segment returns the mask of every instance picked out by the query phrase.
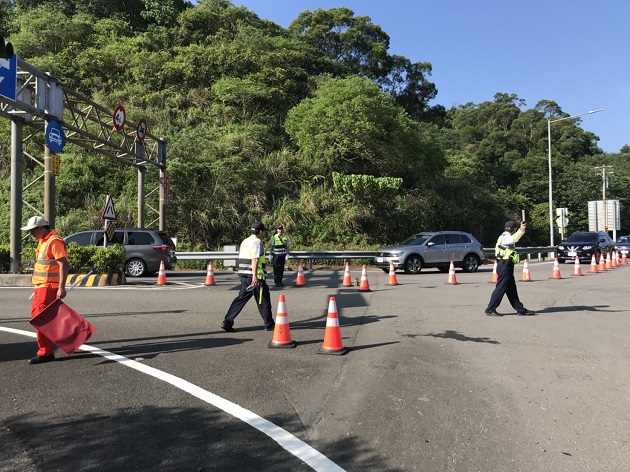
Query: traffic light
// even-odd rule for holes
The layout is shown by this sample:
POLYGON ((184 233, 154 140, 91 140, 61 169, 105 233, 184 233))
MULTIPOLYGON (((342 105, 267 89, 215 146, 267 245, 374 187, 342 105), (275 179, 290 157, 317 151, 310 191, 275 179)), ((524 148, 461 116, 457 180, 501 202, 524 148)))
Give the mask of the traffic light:
POLYGON ((0 58, 9 59, 13 58, 14 52, 13 47, 11 43, 7 42, 5 43, 4 37, 0 36, 0 58))
POLYGON ((58 155, 54 154, 51 157, 51 167, 52 173, 54 176, 58 176, 60 172, 60 158, 58 155))

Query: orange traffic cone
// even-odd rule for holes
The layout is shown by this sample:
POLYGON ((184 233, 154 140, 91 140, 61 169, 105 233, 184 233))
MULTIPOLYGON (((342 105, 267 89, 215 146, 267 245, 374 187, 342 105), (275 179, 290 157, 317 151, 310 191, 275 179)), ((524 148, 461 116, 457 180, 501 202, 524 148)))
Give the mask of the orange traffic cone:
POLYGON ((555 258, 552 274, 551 278, 554 279, 562 279, 559 267, 559 263, 557 258, 555 258))
POLYGON ((610 269, 612 269, 611 256, 609 251, 606 256, 606 259, 605 266, 607 270, 610 269))
POLYGON ((209 261, 207 268, 207 274, 206 279, 204 285, 207 286, 212 286, 216 285, 214 277, 213 262, 209 261))
POLYGON ((593 254, 592 257, 590 267, 589 273, 597 273, 598 271, 596 259, 595 254, 593 254))
POLYGON ((600 271, 606 271, 607 269, 606 270, 605 258, 603 254, 600 254, 598 269, 600 271))
POLYGON ((302 287, 306 286, 306 284, 304 274, 303 264, 301 261, 298 266, 297 276, 295 284, 296 287, 302 287))
POLYGON ((167 284, 167 280, 166 279, 164 262, 162 261, 161 260, 158 274, 158 278, 156 284, 157 285, 163 285, 167 284))
POLYGON ((346 262, 345 267, 344 277, 343 278, 342 285, 346 287, 350 287, 354 285, 351 277, 350 266, 349 262, 346 262))
POLYGON ((336 305, 335 297, 330 296, 329 303, 328 312, 325 333, 323 343, 321 347, 317 352, 321 354, 342 355, 348 353, 348 348, 344 348, 342 341, 338 315, 336 305))
POLYGON ((450 264, 447 282, 444 284, 454 284, 452 285, 458 284, 455 273, 454 262, 452 261, 451 260, 450 264))
POLYGON ((363 292, 371 292, 368 281, 366 265, 364 264, 362 267, 362 271, 359 288, 358 291, 363 292))
POLYGON ((496 283, 498 280, 498 276, 497 271, 498 263, 496 259, 494 262, 493 270, 490 282, 488 283, 496 283))
POLYGON ((624 264, 628 264, 627 255, 624 251, 622 254, 622 256, 621 263, 624 264))
POLYGON ((581 276, 583 275, 581 269, 579 258, 578 256, 575 257, 574 270, 572 276, 581 276))
POLYGON ((528 260, 529 259, 525 259, 524 262, 523 270, 522 274, 521 281, 527 282, 531 282, 532 281, 529 269, 528 260))
POLYGON ((612 267, 615 268, 619 266, 619 263, 618 252, 613 250, 611 264, 612 262, 612 267))
POLYGON ((285 298, 284 294, 280 294, 279 297, 278 307, 276 316, 274 332, 272 340, 268 345, 269 348, 296 348, 297 343, 291 339, 290 330, 287 316, 285 298))
POLYGON ((387 285, 399 285, 397 281, 397 278, 395 274, 395 270, 393 262, 394 261, 390 261, 390 265, 389 269, 388 280, 387 285))

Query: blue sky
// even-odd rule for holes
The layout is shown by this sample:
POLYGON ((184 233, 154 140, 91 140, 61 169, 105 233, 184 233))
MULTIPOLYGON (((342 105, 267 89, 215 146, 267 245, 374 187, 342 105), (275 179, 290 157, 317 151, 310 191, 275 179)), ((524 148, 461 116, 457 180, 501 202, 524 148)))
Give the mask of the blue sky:
POLYGON ((242 5, 264 18, 286 27, 303 11, 345 6, 354 11, 355 15, 367 16, 390 36, 390 54, 400 54, 414 61, 430 62, 434 70, 430 80, 437 85, 438 95, 432 104, 441 104, 447 108, 469 102, 492 101, 496 92, 515 94, 526 101, 526 108, 531 108, 541 99, 557 101, 563 111, 572 115, 602 108, 602 112, 582 117, 581 127, 600 137, 599 145, 605 152, 616 152, 625 144, 630 144, 630 41, 627 31, 630 14, 630 1, 626 0, 373 0, 232 0, 233 5, 242 5))

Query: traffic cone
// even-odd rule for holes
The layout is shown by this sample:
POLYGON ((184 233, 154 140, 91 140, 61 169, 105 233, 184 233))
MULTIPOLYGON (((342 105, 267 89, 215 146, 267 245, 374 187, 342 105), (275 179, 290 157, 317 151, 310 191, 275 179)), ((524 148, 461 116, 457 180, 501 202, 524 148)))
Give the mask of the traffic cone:
POLYGON ((497 271, 498 263, 496 259, 494 262, 493 270, 490 282, 488 283, 494 283, 496 284, 498 280, 498 276, 497 271))
POLYGON ((611 256, 609 251, 606 256, 606 259, 605 266, 607 270, 610 269, 612 269, 611 256))
POLYGON ((366 265, 364 264, 362 267, 362 271, 359 288, 358 291, 361 292, 371 292, 368 281, 366 265))
POLYGON ((574 267, 574 271, 572 275, 573 276, 583 276, 581 269, 579 258, 577 255, 575 258, 574 267))
POLYGON ((523 270, 522 274, 521 281, 526 282, 530 282, 532 281, 529 269, 528 260, 529 259, 525 259, 524 262, 523 270))
POLYGON ((607 269, 606 270, 605 258, 603 254, 600 254, 598 269, 600 271, 606 271, 607 269))
POLYGON ((164 262, 162 261, 161 260, 156 285, 163 285, 167 284, 167 280, 166 279, 164 262))
POLYGON ((350 266, 349 262, 346 262, 345 267, 344 277, 343 278, 342 285, 346 287, 350 287, 354 285, 351 277, 350 266))
POLYGON ((559 263, 557 258, 555 258, 554 263, 551 279, 562 279, 559 267, 559 263))
POLYGON ((589 273, 597 273, 598 271, 596 259, 595 254, 593 254, 592 257, 590 267, 589 273))
POLYGON ((290 331, 287 314, 284 294, 280 294, 279 297, 278 307, 276 316, 274 332, 272 340, 268 345, 269 348, 296 348, 297 343, 291 339, 290 331))
POLYGON ((611 259, 612 267, 614 268, 619 267, 619 262, 618 253, 617 251, 613 251, 612 256, 612 261, 611 259))
POLYGON ((343 355, 348 352, 348 348, 344 348, 342 341, 338 315, 335 298, 331 296, 329 302, 328 312, 325 333, 323 343, 321 347, 318 351, 319 354, 343 355))
POLYGON ((390 265, 389 269, 388 280, 387 285, 399 285, 397 281, 397 278, 395 274, 395 270, 393 262, 394 261, 390 261, 390 265))
POLYGON ((212 286, 216 285, 214 277, 213 262, 209 261, 207 268, 207 274, 206 279, 204 285, 207 286, 212 286))
POLYGON ((454 285, 458 284, 455 273, 454 262, 452 261, 451 260, 449 269, 447 282, 444 284, 452 284, 454 285))
POLYGON ((303 263, 299 262, 296 281, 295 284, 296 287, 302 287, 306 286, 306 284, 304 274, 303 263))
POLYGON ((624 264, 628 264, 627 255, 625 252, 623 254, 622 252, 622 256, 621 263, 624 264))

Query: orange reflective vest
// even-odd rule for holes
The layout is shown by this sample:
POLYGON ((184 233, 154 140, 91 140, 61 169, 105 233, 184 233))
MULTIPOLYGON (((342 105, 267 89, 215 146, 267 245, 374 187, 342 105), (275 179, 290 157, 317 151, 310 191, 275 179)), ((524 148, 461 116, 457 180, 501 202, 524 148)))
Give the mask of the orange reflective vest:
POLYGON ((64 250, 65 248, 65 243, 62 238, 53 231, 51 231, 44 240, 39 241, 36 252, 36 259, 32 274, 31 281, 33 285, 54 284, 59 284, 60 280, 60 268, 57 261, 48 257, 48 252, 49 244, 54 240, 61 240, 64 244, 64 250))

